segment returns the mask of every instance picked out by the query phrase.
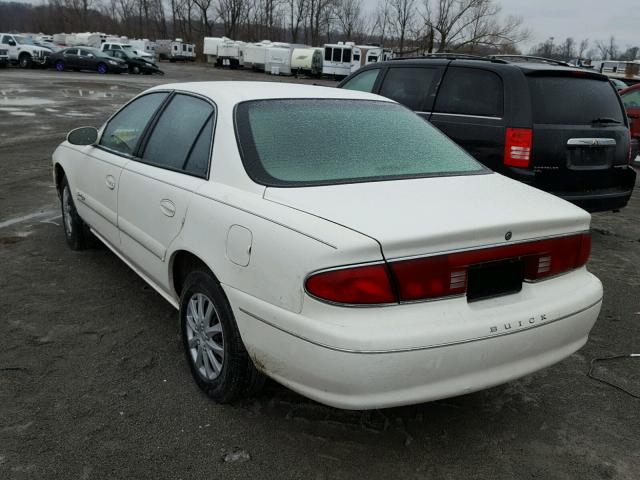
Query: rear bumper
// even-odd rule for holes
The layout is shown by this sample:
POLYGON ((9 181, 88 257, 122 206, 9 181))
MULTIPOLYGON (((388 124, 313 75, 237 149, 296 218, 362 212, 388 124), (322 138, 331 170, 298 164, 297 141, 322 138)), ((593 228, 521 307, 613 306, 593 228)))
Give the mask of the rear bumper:
POLYGON ((328 310, 333 321, 291 313, 225 286, 244 342, 257 367, 282 384, 308 397, 332 406, 349 409, 371 409, 418 403, 468 393, 510 381, 558 362, 583 346, 600 311, 602 290, 601 283, 584 269, 549 281, 540 289, 541 284, 531 285, 519 294, 468 304, 465 299, 381 308, 361 309, 319 306, 328 310))
POLYGON ((510 168, 507 175, 526 184, 547 192, 566 200, 590 212, 617 210, 626 206, 633 192, 637 174, 631 166, 620 167, 602 171, 590 171, 588 180, 580 175, 584 175, 584 172, 576 172, 566 171, 556 174, 537 175, 534 171, 517 168, 510 168), (571 178, 572 174, 576 178, 571 178))

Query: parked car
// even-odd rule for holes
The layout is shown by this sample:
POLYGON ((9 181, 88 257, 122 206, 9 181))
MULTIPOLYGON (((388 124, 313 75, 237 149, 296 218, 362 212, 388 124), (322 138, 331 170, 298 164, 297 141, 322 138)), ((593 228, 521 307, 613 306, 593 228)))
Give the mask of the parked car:
POLYGON ((71 47, 51 54, 49 58, 50 63, 57 71, 61 72, 67 69, 96 71, 101 74, 112 73, 123 73, 128 71, 129 67, 125 61, 111 57, 99 50, 87 47, 71 47))
POLYGON ((0 48, 0 68, 5 68, 9 63, 9 59, 8 50, 6 49, 0 48))
POLYGON ((146 60, 136 55, 125 50, 105 50, 104 53, 127 63, 129 73, 136 74, 164 74, 155 63, 146 60))
POLYGON ((574 67, 499 59, 472 59, 451 57, 398 60, 365 67, 344 80, 338 87, 378 93, 404 104, 432 123, 484 164, 493 170, 566 199, 590 211, 613 210, 625 207, 632 193, 636 175, 629 163, 629 126, 621 101, 607 77, 596 72, 574 67))
POLYGON ((632 142, 632 149, 631 158, 634 159, 640 154, 640 84, 636 84, 619 92, 629 120, 632 142))
POLYGON ((368 409, 421 402, 461 394, 504 383, 560 361, 584 345, 601 308, 602 284, 585 267, 590 250, 589 213, 556 197, 491 172, 428 123, 397 103, 368 93, 296 84, 249 82, 202 82, 157 86, 137 96, 99 128, 85 127, 72 131, 53 154, 54 179, 61 199, 64 233, 71 249, 85 248, 90 230, 179 311, 184 350, 196 383, 216 401, 227 402, 256 390, 265 374, 311 399, 341 408, 368 409))
POLYGON ((624 89, 628 88, 628 85, 623 81, 619 79, 613 78, 609 78, 609 79, 612 84, 616 89, 619 92, 624 89))
POLYGON ((51 53, 50 49, 36 45, 34 41, 29 37, 22 35, 4 33, 0 33, 0 49, 7 50, 9 62, 18 65, 22 68, 30 68, 35 65, 46 65, 48 57, 51 53))

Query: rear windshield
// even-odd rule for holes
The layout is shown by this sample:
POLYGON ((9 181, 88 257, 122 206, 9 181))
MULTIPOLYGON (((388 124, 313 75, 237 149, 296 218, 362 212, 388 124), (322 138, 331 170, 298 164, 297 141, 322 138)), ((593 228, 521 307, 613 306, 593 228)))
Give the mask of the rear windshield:
POLYGON ((609 81, 580 77, 552 76, 529 76, 528 79, 531 92, 534 123, 543 124, 562 124, 585 125, 593 123, 597 119, 611 119, 624 124, 623 112, 614 88, 609 81))
POLYGON ((484 173, 488 171, 438 130, 404 107, 394 103, 359 100, 306 99, 250 101, 237 105, 236 122, 239 144, 245 168, 252 179, 260 184, 272 186, 306 186, 421 177, 484 173))

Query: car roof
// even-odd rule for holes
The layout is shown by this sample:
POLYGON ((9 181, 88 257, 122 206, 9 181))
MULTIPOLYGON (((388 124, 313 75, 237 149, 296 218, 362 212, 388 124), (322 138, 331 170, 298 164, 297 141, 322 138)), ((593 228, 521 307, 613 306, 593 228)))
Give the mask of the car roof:
POLYGON ((365 92, 304 84, 277 82, 233 81, 205 81, 201 82, 178 83, 159 85, 146 91, 148 92, 158 90, 178 90, 198 94, 211 99, 218 104, 234 105, 246 101, 268 99, 317 98, 330 99, 357 99, 383 101, 395 104, 393 100, 373 94, 365 92))

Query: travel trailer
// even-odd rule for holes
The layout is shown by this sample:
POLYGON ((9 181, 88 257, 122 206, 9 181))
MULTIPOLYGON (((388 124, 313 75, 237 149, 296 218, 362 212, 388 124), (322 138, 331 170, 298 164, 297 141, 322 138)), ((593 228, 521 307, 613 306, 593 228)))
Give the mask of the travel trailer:
POLYGON ((218 45, 218 54, 216 64, 218 66, 228 66, 234 69, 244 65, 243 50, 244 42, 235 41, 230 39, 223 42, 218 45))
POLYGON ((255 70, 264 71, 266 62, 267 49, 274 45, 270 40, 264 40, 259 43, 245 44, 243 51, 244 55, 244 64, 245 68, 251 68, 255 70))
POLYGON ((295 48, 292 53, 291 58, 291 70, 294 74, 303 73, 314 75, 321 75, 323 66, 323 48, 295 48))
POLYGON ((353 42, 339 42, 336 44, 324 44, 324 56, 322 74, 343 77, 348 75, 360 68, 360 64, 359 60, 354 66, 353 57, 353 49, 355 45, 353 42))
POLYGON ((208 63, 216 63, 218 55, 218 49, 219 45, 225 42, 230 40, 229 38, 222 36, 224 37, 204 37, 203 48, 203 53, 205 56, 208 63))
POLYGON ((264 71, 273 75, 292 75, 291 62, 292 48, 288 46, 272 46, 266 49, 266 55, 264 71))
POLYGON ((141 53, 146 54, 153 58, 155 55, 156 44, 148 39, 132 39, 128 42, 136 51, 141 53))
POLYGON ((190 43, 183 42, 181 38, 173 40, 158 40, 156 43, 156 53, 158 54, 160 59, 167 60, 171 62, 180 61, 194 61, 196 56, 195 45, 190 43))

